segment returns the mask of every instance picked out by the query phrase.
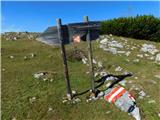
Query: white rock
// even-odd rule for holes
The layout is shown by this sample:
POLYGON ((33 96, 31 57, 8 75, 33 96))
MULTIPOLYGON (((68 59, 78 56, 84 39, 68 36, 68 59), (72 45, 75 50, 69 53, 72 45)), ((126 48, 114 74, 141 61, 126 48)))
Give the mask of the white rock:
POLYGON ((87 64, 88 59, 84 57, 83 59, 82 57, 82 60, 83 64, 87 64))
POLYGON ((125 60, 128 62, 130 62, 130 60, 128 59, 125 60))
POLYGON ((32 59, 34 56, 35 58, 35 54, 33 53, 30 54, 32 59))
POLYGON ((133 62, 137 63, 141 60, 138 59, 134 59, 133 62))
POLYGON ((160 79, 160 75, 155 75, 156 78, 160 79))
POLYGON ((127 56, 129 56, 131 52, 129 51, 128 51, 124 54, 127 56))
POLYGON ((96 72, 95 74, 94 72, 94 77, 96 77, 100 74, 96 72))
POLYGON ((11 59, 15 58, 13 57, 15 56, 10 56, 11 59))
POLYGON ((156 58, 153 56, 152 56, 148 59, 153 60, 156 58))
POLYGON ((72 94, 76 94, 77 92, 74 90, 72 90, 72 94))
POLYGON ((101 68, 103 67, 102 62, 98 62, 98 67, 101 68))
POLYGON ((124 52, 126 51, 117 51, 117 53, 122 54, 126 53, 124 52))
POLYGON ((148 57, 149 55, 148 54, 144 54, 144 56, 148 57))
POLYGON ((143 90, 139 92, 139 96, 140 94, 139 98, 142 99, 144 99, 142 98, 146 96, 146 94, 143 90))
POLYGON ((115 41, 110 41, 108 42, 108 46, 120 48, 123 48, 123 45, 117 41, 113 40, 115 41))
POLYGON ((45 73, 43 72, 38 72, 40 73, 36 73, 34 74, 34 78, 40 79, 39 78, 45 75, 45 73))
POLYGON ((81 102, 81 101, 79 98, 75 98, 74 101, 77 102, 81 102))
POLYGON ((110 34, 108 35, 111 37, 114 35, 110 34))
POLYGON ((154 100, 149 100, 148 102, 149 104, 154 103, 156 103, 156 101, 154 100))
POLYGON ((97 62, 94 58, 92 61, 93 61, 93 64, 97 64, 97 62))
POLYGON ((50 79, 50 82, 54 81, 52 80, 54 79, 50 79))
POLYGON ((137 57, 142 58, 143 58, 143 54, 137 54, 137 57))
POLYGON ((103 71, 99 73, 101 74, 99 75, 103 76, 107 75, 107 72, 103 71))
POLYGON ((110 48, 106 48, 103 50, 111 52, 113 54, 117 54, 117 49, 116 48, 108 47, 110 48))
POLYGON ((43 81, 47 81, 47 78, 43 78, 43 81))
POLYGON ((122 71, 123 67, 122 69, 119 65, 115 70, 116 72, 121 71, 122 71))
POLYGON ((159 51, 160 50, 157 50, 155 46, 151 44, 143 44, 141 50, 141 51, 146 52, 147 52, 153 55, 159 51))
POLYGON ((156 62, 160 62, 160 52, 158 55, 157 53, 155 60, 156 62))
POLYGON ((106 114, 110 114, 111 112, 112 111, 107 111, 106 114))
POLYGON ((108 39, 106 38, 102 40, 101 39, 100 44, 102 44, 106 45, 108 41, 108 39))
POLYGON ((2 67, 2 71, 5 71, 7 69, 3 68, 2 67))
POLYGON ((48 111, 52 111, 54 109, 50 107, 49 106, 48 111))
POLYGON ((69 100, 63 100, 62 103, 65 103, 69 100))
POLYGON ((27 58, 27 56, 24 56, 24 60, 28 59, 27 58))
POLYGON ((136 79, 138 79, 138 77, 133 77, 136 79))

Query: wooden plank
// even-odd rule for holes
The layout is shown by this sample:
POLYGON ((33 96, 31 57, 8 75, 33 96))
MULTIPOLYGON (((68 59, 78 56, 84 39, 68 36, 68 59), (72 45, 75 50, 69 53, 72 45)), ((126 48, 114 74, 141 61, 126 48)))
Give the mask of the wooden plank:
POLYGON ((65 79, 66 83, 67 93, 67 97, 69 100, 72 99, 72 93, 70 83, 68 69, 67 61, 66 56, 65 46, 63 40, 63 32, 65 31, 62 30, 61 23, 61 19, 57 19, 56 21, 57 23, 58 37, 59 40, 61 45, 61 52, 63 60, 64 70, 65 79))
MULTIPOLYGON (((92 92, 95 92, 95 82, 94 73, 93 60, 92 47, 90 34, 90 30, 88 29, 87 37, 88 49, 88 54, 89 64, 90 74, 91 84, 91 88, 92 92)), ((85 16, 84 18, 84 22, 87 23, 89 22, 88 16, 85 16)))
MULTIPOLYGON (((75 23, 64 25, 61 26, 63 31, 65 32, 62 33, 63 39, 64 44, 68 44, 72 43, 73 39, 73 36, 78 35, 80 36, 83 41, 86 41, 86 34, 89 28, 90 32, 91 41, 92 40, 94 40, 98 38, 99 36, 100 22, 89 22, 89 25, 88 25, 85 23, 75 23)), ((51 45, 60 45, 60 42, 58 38, 58 31, 56 26, 51 26, 53 27, 49 27, 36 39, 46 44, 51 45)))

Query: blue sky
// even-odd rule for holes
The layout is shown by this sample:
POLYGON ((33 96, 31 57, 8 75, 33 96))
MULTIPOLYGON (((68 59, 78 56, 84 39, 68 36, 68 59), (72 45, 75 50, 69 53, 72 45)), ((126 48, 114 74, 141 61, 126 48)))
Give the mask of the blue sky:
POLYGON ((76 22, 80 22, 83 20, 83 16, 88 15, 91 21, 92 20, 103 20, 115 18, 119 17, 134 16, 138 14, 141 15, 149 15, 151 14, 157 17, 160 17, 160 1, 155 2, 143 1, 140 2, 136 1, 123 1, 125 2, 116 1, 90 2, 80 1, 82 2, 57 2, 53 1, 39 2, 27 1, 29 2, 7 1, 3 1, 1 5, 2 12, 1 16, 2 32, 11 31, 25 31, 38 32, 42 32, 49 26, 53 26, 57 23, 55 23, 56 18, 61 18, 63 24, 68 23, 76 22))

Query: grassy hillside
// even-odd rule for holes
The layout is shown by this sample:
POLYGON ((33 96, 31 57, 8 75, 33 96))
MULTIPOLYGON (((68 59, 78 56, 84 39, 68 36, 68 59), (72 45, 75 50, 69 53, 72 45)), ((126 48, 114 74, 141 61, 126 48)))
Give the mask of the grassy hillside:
MULTIPOLYGON (((51 47, 41 43, 34 40, 23 40, 9 41, 2 39, 2 50, 1 48, 2 56, 2 120, 133 120, 133 118, 126 113, 122 112, 113 105, 111 105, 102 99, 88 103, 86 102, 86 98, 87 94, 80 96, 81 102, 74 104, 70 104, 62 103, 64 97, 66 93, 65 84, 63 73, 63 68, 62 61, 60 53, 60 49, 57 47, 51 47), (37 71, 50 71, 54 73, 53 77, 53 81, 47 81, 35 79, 33 76, 37 71), (33 53, 36 56, 32 56, 33 53)), ((147 56, 140 58, 137 57, 137 55, 140 51, 140 49, 144 43, 149 44, 153 44, 160 51, 160 43, 151 42, 126 38, 116 37, 115 36, 111 38, 117 41, 123 43, 127 40, 126 44, 124 50, 128 50, 132 53, 128 56, 121 54, 117 54, 115 55, 100 48, 99 47, 99 41, 94 41, 93 46, 94 56, 95 60, 103 62, 104 70, 109 73, 120 74, 125 71, 133 72, 134 76, 126 79, 126 89, 131 91, 137 99, 137 105, 139 106, 143 120, 160 120, 160 79, 154 76, 156 75, 160 75, 160 65, 154 62, 154 60, 149 60, 147 56), (142 89, 146 94, 143 99, 140 99, 138 94, 142 89), (121 71, 114 71, 119 65, 122 69, 121 71), (139 89, 132 89, 135 85, 139 89), (154 102, 150 103, 148 102, 154 99, 154 102), (134 46, 136 47, 132 50, 130 49, 134 46), (139 61, 134 60, 139 58, 139 61)), ((88 67, 80 61, 68 61, 70 74, 71 84, 73 90, 77 90, 79 92, 87 89, 90 87, 90 83, 89 76, 86 72, 88 71, 88 67)), ((87 54, 87 45, 82 42, 77 47, 82 50, 87 54)), ((67 49, 67 53, 73 49, 74 47, 68 44, 67 49)))

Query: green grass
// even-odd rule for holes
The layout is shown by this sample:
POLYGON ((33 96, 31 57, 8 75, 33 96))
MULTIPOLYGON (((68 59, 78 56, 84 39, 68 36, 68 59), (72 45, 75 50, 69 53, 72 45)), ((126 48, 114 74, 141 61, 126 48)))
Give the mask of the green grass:
MULTIPOLYGON (((63 73, 63 68, 62 61, 60 53, 60 49, 56 47, 51 47, 36 41, 28 40, 24 40, 10 41, 2 40, 2 69, 6 69, 2 73, 2 84, 1 88, 2 98, 2 120, 9 120, 15 117, 18 120, 133 120, 133 118, 126 113, 119 111, 115 106, 110 104, 103 100, 99 100, 91 103, 86 103, 86 98, 87 94, 80 96, 81 102, 74 105, 63 104, 62 101, 63 96, 65 96, 66 92, 66 88, 63 73), (35 73, 39 71, 49 71, 56 72, 56 76, 53 82, 37 80, 33 77, 34 72, 35 73), (24 56, 29 56, 30 52, 36 54, 36 57, 24 60, 24 56), (30 104, 30 98, 36 97, 36 101, 30 104), (12 55, 16 57, 13 59, 8 57, 12 55), (53 111, 48 111, 49 107, 53 108, 53 111), (106 113, 107 111, 111 111, 110 115, 106 113)), ((105 68, 108 72, 116 74, 121 74, 114 71, 115 67, 119 65, 125 70, 135 73, 133 74, 139 78, 136 80, 132 77, 126 80, 132 80, 134 85, 141 86, 146 93, 152 97, 148 98, 144 98, 143 100, 137 99, 137 103, 140 108, 143 120, 158 120, 159 118, 157 114, 160 113, 160 91, 160 80, 153 76, 160 73, 160 66, 156 64, 152 61, 147 60, 143 58, 139 63, 130 62, 126 62, 126 57, 122 56, 112 55, 111 53, 105 52, 97 47, 97 42, 94 42, 93 47, 94 55, 97 61, 102 61, 105 68), (153 99, 157 102, 153 104, 148 104, 148 100, 152 100, 153 99), (152 84, 148 81, 155 80, 158 84, 152 84)), ((81 91, 90 88, 90 82, 89 77, 86 73, 88 70, 88 68, 80 62, 72 62, 68 62, 69 66, 71 85, 73 90, 81 91)), ((160 43, 159 43, 130 39, 128 39, 129 44, 136 44, 151 43, 155 45, 160 49, 160 43)), ((79 44, 78 48, 83 49, 87 54, 87 46, 84 42, 79 44)), ((135 59, 136 52, 136 49, 128 59, 131 60, 135 59)), ((74 47, 69 45, 67 45, 67 52, 74 47)), ((126 87, 128 89, 133 85, 131 84, 127 84, 126 87)), ((134 91, 133 91, 136 97, 139 92, 134 91)), ((120 41, 119 37, 115 37, 120 41)))

